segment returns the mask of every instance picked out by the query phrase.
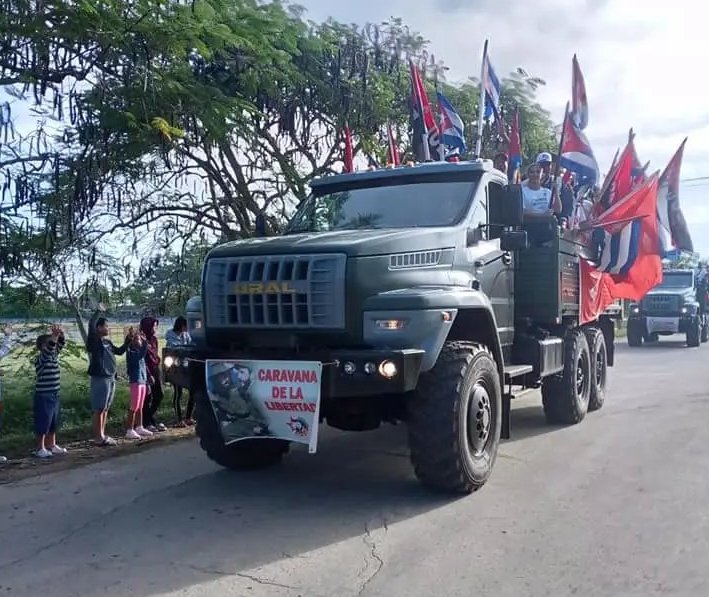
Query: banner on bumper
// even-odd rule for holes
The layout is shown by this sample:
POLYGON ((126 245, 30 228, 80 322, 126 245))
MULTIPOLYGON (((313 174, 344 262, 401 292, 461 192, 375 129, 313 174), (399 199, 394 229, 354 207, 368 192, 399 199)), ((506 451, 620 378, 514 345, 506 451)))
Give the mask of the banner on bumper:
POLYGON ((264 438, 280 439, 309 445, 309 453, 316 453, 321 391, 322 363, 309 361, 298 362, 288 361, 224 360, 206 360, 206 383, 209 399, 226 445, 243 439, 264 438))

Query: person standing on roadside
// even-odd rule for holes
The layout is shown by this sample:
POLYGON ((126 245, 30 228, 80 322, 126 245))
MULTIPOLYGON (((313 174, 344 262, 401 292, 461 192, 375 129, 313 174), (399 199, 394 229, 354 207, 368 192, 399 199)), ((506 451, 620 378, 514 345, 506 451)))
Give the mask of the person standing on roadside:
POLYGON ((116 441, 105 433, 106 424, 109 410, 115 396, 116 382, 116 355, 122 355, 126 352, 128 345, 128 339, 119 347, 115 346, 109 338, 109 331, 107 319, 99 314, 106 311, 102 304, 94 314, 89 322, 87 349, 89 354, 90 397, 93 416, 93 430, 95 444, 101 446, 116 446, 116 441))
POLYGON ((130 403, 126 434, 126 439, 134 440, 152 436, 154 434, 144 427, 142 421, 142 411, 147 392, 147 372, 145 360, 148 348, 146 339, 142 332, 137 332, 131 327, 128 334, 129 347, 126 354, 127 370, 130 392, 130 403))
POLYGON ((143 408, 143 424, 150 432, 161 432, 166 430, 166 426, 162 423, 155 421, 155 415, 159 409, 163 396, 163 390, 161 381, 160 360, 159 350, 157 336, 158 320, 150 315, 142 319, 140 323, 140 330, 144 335, 147 341, 148 350, 145 359, 147 369, 149 389, 143 408))
MULTIPOLYGON (((0 360, 9 355, 13 347, 12 338, 12 329, 9 325, 3 328, 4 339, 0 347, 0 360)), ((3 373, 2 369, 0 369, 0 430, 1 432, 4 407, 2 382, 3 373)), ((0 455, 0 463, 4 463, 7 462, 7 457, 0 455)))
POLYGON ((64 331, 59 326, 52 326, 51 334, 42 334, 37 338, 36 345, 39 353, 35 361, 36 379, 33 406, 34 422, 37 444, 35 456, 42 459, 64 454, 68 451, 56 443, 56 433, 59 427, 60 407, 59 395, 60 391, 60 367, 58 356, 65 343, 64 331))
MULTIPOLYGON (((185 346, 191 344, 192 340, 188 330, 188 324, 185 317, 179 316, 175 321, 172 329, 168 330, 165 337, 167 347, 185 346)), ((183 388, 178 386, 174 386, 174 393, 173 404, 178 422, 178 426, 183 427, 195 425, 192 417, 194 409, 194 399, 191 393, 189 395, 184 419, 182 415, 181 401, 183 392, 183 388)))

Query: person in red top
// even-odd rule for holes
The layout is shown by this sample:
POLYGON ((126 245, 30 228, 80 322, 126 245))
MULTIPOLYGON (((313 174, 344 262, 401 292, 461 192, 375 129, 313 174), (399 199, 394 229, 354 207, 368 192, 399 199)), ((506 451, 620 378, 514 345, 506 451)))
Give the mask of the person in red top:
POLYGON ((156 421, 155 416, 159 408, 163 398, 163 391, 161 379, 160 359, 157 336, 156 334, 159 322, 153 317, 147 316, 142 319, 140 323, 140 330, 144 334, 147 341, 148 348, 145 360, 148 377, 148 394, 143 405, 143 424, 149 431, 154 432, 165 431, 166 427, 164 424, 156 421))

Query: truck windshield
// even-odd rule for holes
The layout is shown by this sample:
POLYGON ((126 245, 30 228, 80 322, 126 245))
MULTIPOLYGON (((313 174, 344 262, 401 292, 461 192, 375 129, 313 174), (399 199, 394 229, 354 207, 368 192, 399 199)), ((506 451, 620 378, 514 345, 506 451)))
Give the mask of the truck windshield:
POLYGON ((687 272, 677 273, 669 273, 665 272, 663 275, 663 280, 658 286, 658 288, 691 288, 693 285, 693 278, 692 273, 687 272))
POLYGON ((473 181, 436 181, 427 180, 418 182, 349 188, 333 188, 332 192, 311 195, 298 210, 284 233, 318 232, 361 229, 427 227, 442 227, 456 225, 465 216, 477 183, 473 181))

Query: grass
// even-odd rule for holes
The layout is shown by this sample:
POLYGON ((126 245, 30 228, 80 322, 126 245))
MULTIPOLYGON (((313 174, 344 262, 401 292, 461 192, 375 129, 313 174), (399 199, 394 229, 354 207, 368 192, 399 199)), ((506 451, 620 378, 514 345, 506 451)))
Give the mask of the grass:
MULTIPOLYGON (((4 412, 0 436, 0 454, 13 458, 26 456, 34 446, 32 402, 35 376, 33 361, 34 353, 29 347, 21 346, 0 362, 3 372, 3 387, 4 412)), ((88 359, 85 350, 78 344, 69 342, 61 357, 62 372, 60 401, 62 412, 58 441, 62 443, 91 437, 91 411, 89 397, 88 359)), ((115 399, 109 415, 108 432, 116 436, 122 434, 129 403, 128 383, 126 378, 125 357, 117 357, 119 379, 115 399)), ((158 419, 168 423, 175 419, 172 409, 172 388, 167 386, 163 388, 165 394, 158 419)), ((111 337, 115 344, 122 342, 124 326, 116 326, 111 329, 111 337)))

